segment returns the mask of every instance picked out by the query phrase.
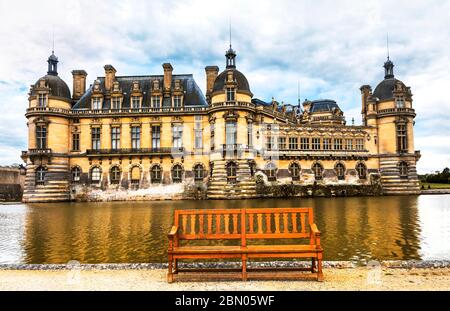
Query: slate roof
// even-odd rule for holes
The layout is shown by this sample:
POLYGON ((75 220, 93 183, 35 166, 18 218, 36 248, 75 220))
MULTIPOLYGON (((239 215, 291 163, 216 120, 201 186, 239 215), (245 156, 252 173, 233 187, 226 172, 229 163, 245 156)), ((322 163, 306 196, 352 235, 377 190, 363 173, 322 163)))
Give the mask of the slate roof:
POLYGON ((373 97, 376 97, 380 99, 378 100, 385 100, 394 98, 393 93, 394 88, 396 83, 399 82, 403 84, 404 85, 400 80, 394 78, 390 78, 384 80, 378 84, 373 93, 373 97))
POLYGON ((220 91, 224 89, 225 82, 227 78, 227 74, 229 71, 233 71, 233 76, 237 83, 237 89, 242 91, 246 91, 251 93, 248 81, 244 74, 234 68, 228 68, 218 75, 216 79, 215 80, 213 88, 213 92, 220 91))
MULTIPOLYGON (((154 80, 159 80, 159 84, 162 89, 163 85, 164 75, 149 75, 147 76, 116 76, 116 81, 119 82, 119 88, 122 90, 123 94, 122 108, 130 108, 131 104, 131 92, 133 84, 133 81, 138 81, 141 90, 143 94, 142 107, 145 108, 151 107, 151 98, 152 94, 151 87, 154 80)), ((192 74, 187 74, 183 75, 172 75, 172 89, 174 88, 175 80, 180 80, 180 82, 184 92, 184 106, 207 106, 206 100, 202 92, 195 81, 192 74)), ((92 84, 84 95, 75 103, 72 109, 89 109, 91 106, 91 98, 93 86, 92 84)), ((101 91, 105 89, 105 77, 99 77, 100 87, 101 91)), ((162 104, 162 107, 170 107, 171 105, 170 98, 165 98, 162 104)), ((104 100, 102 109, 110 109, 110 100, 104 100)))
POLYGON ((326 112, 333 111, 334 108, 340 109, 336 102, 337 101, 326 99, 324 100, 316 100, 311 102, 311 105, 310 112, 326 112))
POLYGON ((67 85, 59 76, 55 75, 46 75, 38 80, 35 84, 33 89, 32 90, 31 95, 36 95, 35 87, 36 88, 40 87, 39 86, 39 80, 44 79, 45 79, 47 85, 50 89, 50 95, 54 96, 59 97, 65 98, 70 100, 71 99, 71 95, 69 87, 67 85))

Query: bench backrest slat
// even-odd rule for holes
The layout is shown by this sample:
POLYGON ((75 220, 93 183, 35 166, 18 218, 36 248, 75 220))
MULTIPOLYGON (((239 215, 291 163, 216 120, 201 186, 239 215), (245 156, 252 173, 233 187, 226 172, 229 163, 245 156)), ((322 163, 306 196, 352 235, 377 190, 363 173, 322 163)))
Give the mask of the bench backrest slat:
POLYGON ((307 238, 310 236, 309 231, 309 225, 313 223, 313 212, 312 208, 269 208, 259 209, 240 209, 218 210, 175 210, 175 225, 179 227, 179 238, 187 240, 208 239, 240 239, 245 243, 246 239, 286 239, 307 238))

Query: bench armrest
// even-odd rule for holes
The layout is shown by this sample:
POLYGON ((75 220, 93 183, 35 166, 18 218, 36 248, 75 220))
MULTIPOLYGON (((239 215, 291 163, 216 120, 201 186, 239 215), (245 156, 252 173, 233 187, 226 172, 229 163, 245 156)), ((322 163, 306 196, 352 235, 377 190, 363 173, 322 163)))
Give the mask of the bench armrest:
POLYGON ((321 234, 319 230, 318 229, 316 224, 312 224, 310 225, 311 235, 311 244, 315 244, 318 247, 320 247, 320 234, 321 234))
POLYGON ((172 239, 177 235, 178 231, 178 227, 176 226, 172 226, 172 227, 169 233, 168 234, 169 239, 172 239))

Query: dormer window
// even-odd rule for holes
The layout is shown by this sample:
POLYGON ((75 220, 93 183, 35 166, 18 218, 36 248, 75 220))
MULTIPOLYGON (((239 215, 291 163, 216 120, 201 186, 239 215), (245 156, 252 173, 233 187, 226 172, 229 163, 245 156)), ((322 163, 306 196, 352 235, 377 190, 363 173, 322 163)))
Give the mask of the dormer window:
POLYGON ((138 81, 134 81, 133 84, 133 89, 134 91, 138 91, 139 89, 139 82, 138 81))
POLYGON ((227 100, 228 102, 233 101, 235 101, 235 98, 236 92, 234 88, 227 88, 226 90, 227 100))
POLYGON ((155 90, 159 90, 160 86, 159 88, 159 80, 154 80, 153 83, 153 89, 155 90))
POLYGON ((117 96, 116 97, 112 97, 111 100, 111 109, 120 109, 121 107, 121 98, 117 96))
POLYGON ((132 96, 131 99, 131 108, 134 109, 139 109, 140 107, 140 97, 138 96, 132 96))
POLYGON ((399 108, 404 108, 405 106, 405 102, 403 97, 397 97, 396 100, 396 107, 399 108))
POLYGON ((95 110, 100 110, 101 108, 101 104, 102 102, 100 97, 94 97, 92 100, 92 109, 95 110))
POLYGON ((176 90, 180 90, 181 86, 181 81, 179 80, 175 80, 175 88, 176 90))
POLYGON ((173 102, 174 108, 180 108, 182 105, 182 96, 180 95, 175 95, 173 99, 173 102))
POLYGON ((47 94, 38 94, 38 106, 41 107, 46 107, 47 105, 47 94))
POLYGON ((159 96, 152 96, 151 99, 152 107, 155 108, 161 108, 161 97, 159 96))

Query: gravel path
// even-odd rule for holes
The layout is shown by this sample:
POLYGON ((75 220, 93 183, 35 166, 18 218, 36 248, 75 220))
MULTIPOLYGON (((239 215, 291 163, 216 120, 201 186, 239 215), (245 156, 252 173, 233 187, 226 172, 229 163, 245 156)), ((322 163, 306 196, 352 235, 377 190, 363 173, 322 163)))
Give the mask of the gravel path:
POLYGON ((314 290, 403 290, 407 291, 416 290, 450 290, 450 268, 414 268, 410 269, 396 268, 384 268, 371 269, 364 267, 356 268, 328 268, 323 270, 325 279, 323 283, 312 281, 256 281, 242 282, 238 281, 232 282, 181 282, 170 284, 166 283, 166 269, 120 270, 83 270, 79 271, 61 270, 0 270, 0 290, 24 290, 28 291, 61 290, 138 290, 150 291, 183 290, 213 291, 278 290, 282 291, 291 290, 295 291, 314 290))

